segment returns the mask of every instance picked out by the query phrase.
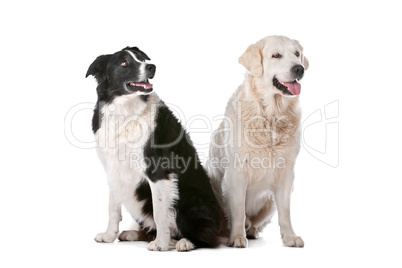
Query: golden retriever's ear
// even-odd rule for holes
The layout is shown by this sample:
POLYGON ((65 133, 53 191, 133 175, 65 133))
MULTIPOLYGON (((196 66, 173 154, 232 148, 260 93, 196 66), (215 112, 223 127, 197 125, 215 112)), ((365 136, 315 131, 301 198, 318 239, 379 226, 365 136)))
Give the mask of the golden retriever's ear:
POLYGON ((303 52, 303 48, 299 42, 300 41, 294 40, 297 44, 299 47, 301 51, 301 62, 304 67, 304 68, 306 71, 309 67, 309 62, 307 58, 305 57, 303 52))
POLYGON ((254 44, 248 47, 248 48, 239 59, 239 63, 243 65, 252 75, 256 77, 260 77, 261 76, 263 72, 262 59, 260 46, 256 44, 254 44))
POLYGON ((309 63, 308 59, 303 55, 305 54, 302 54, 302 63, 304 67, 304 68, 306 71, 309 67, 309 63))

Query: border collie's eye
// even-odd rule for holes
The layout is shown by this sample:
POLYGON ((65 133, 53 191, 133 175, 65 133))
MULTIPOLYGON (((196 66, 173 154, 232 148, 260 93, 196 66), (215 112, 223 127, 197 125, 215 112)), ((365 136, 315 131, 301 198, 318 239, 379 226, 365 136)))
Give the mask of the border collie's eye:
POLYGON ((123 61, 121 64, 122 67, 127 67, 128 66, 128 62, 127 61, 123 61))
POLYGON ((279 59, 283 56, 281 54, 277 53, 272 55, 273 58, 278 58, 279 59))
POLYGON ((296 57, 299 57, 300 55, 300 54, 297 50, 295 53, 296 57))

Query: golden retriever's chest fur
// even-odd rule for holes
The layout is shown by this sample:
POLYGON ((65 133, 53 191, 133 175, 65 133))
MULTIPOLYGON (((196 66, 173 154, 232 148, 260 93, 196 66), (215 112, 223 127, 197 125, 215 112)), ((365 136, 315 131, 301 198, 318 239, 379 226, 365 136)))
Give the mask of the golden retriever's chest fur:
POLYGON ((237 148, 234 161, 247 173, 250 180, 258 180, 277 170, 285 169, 289 163, 294 163, 298 153, 299 147, 299 130, 301 114, 299 108, 297 99, 289 101, 286 106, 281 106, 281 103, 274 102, 265 105, 258 103, 245 100, 241 100, 241 110, 236 111, 241 117, 241 130, 242 134, 241 143, 237 148))
POLYGON ((264 151, 275 152, 288 145, 294 135, 296 131, 297 127, 291 119, 284 115, 277 116, 275 115, 271 117, 259 116, 250 119, 242 124, 244 138, 246 145, 252 148, 261 149, 264 151))
POLYGON ((280 107, 280 104, 276 103, 270 104, 274 107, 268 106, 264 107, 263 105, 259 104, 243 102, 242 108, 244 107, 241 112, 243 136, 243 140, 246 150, 261 157, 280 154, 284 150, 292 146, 299 134, 298 132, 300 123, 300 113, 298 108, 297 101, 285 107, 280 107))

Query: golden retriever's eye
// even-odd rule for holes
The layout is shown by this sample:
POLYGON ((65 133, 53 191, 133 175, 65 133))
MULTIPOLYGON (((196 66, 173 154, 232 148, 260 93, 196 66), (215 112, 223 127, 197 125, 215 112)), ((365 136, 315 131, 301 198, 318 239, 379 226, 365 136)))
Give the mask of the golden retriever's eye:
POLYGON ((121 64, 122 67, 127 67, 128 66, 128 62, 127 61, 123 61, 121 64))
POLYGON ((281 54, 277 53, 272 55, 273 58, 278 58, 279 59, 283 56, 281 54))
POLYGON ((297 50, 295 53, 296 57, 299 57, 300 55, 300 54, 297 50))

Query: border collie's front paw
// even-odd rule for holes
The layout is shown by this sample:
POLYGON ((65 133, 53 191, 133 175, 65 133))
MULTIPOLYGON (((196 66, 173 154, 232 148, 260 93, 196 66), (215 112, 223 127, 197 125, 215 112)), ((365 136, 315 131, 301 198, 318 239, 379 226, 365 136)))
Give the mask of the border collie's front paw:
POLYGON ((164 245, 160 243, 158 242, 160 241, 155 240, 151 242, 148 245, 148 250, 153 251, 167 251, 169 248, 169 244, 165 245, 164 245))
POLYGON ((248 243, 248 241, 246 237, 242 236, 238 236, 232 239, 233 238, 231 238, 228 243, 228 246, 232 247, 241 248, 246 248, 248 243))
POLYGON ((176 250, 180 252, 189 251, 195 248, 194 244, 190 241, 184 238, 181 239, 181 240, 177 242, 176 246, 176 250))
POLYGON ((296 236, 285 236, 281 239, 283 240, 283 244, 288 247, 304 247, 304 241, 300 238, 302 237, 296 236))
POLYGON ((114 242, 114 241, 117 237, 118 233, 110 232, 107 232, 103 233, 99 233, 95 236, 94 240, 97 242, 104 243, 110 243, 114 242))

